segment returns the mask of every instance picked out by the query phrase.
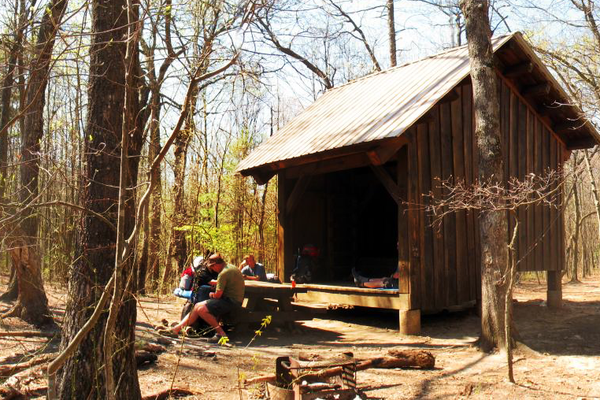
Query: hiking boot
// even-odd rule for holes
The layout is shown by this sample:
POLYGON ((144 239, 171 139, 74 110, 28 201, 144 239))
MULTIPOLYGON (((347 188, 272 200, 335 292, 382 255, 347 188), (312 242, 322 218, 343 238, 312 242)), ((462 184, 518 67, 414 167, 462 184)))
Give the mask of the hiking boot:
POLYGON ((366 278, 358 274, 358 272, 354 269, 356 268, 352 268, 352 273, 354 281, 357 287, 365 287, 364 284, 364 283, 368 281, 368 278, 366 278))
POLYGON ((210 343, 213 344, 217 344, 220 342, 222 338, 226 338, 228 341, 228 337, 226 336, 222 336, 218 334, 215 334, 215 335, 207 340, 209 344, 210 343))

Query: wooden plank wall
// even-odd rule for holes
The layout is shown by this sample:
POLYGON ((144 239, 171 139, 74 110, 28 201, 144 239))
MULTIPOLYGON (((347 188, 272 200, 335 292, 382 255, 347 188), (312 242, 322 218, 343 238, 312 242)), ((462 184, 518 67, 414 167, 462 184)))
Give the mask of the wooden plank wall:
MULTIPOLYGON (((423 311, 437 310, 479 299, 481 294, 480 279, 479 231, 477 213, 462 211, 445 217, 439 231, 434 229, 432 216, 423 210, 430 203, 429 193, 438 198, 445 191, 440 186, 440 179, 456 182, 460 179, 470 185, 477 177, 477 157, 470 84, 466 83, 456 88, 459 98, 436 105, 423 120, 406 133, 409 139, 408 160, 408 182, 410 206, 409 221, 411 276, 411 292, 417 287, 420 293, 417 297, 423 311)), ((507 151, 505 158, 505 172, 521 180, 530 173, 541 174, 562 165, 563 146, 522 97, 503 82, 500 87, 502 140, 507 151)), ((539 205, 532 207, 519 209, 517 213, 520 225, 516 243, 521 271, 558 270, 562 268, 562 256, 564 252, 563 223, 562 214, 555 208, 539 205)), ((510 231, 514 226, 512 220, 509 225, 510 231)))

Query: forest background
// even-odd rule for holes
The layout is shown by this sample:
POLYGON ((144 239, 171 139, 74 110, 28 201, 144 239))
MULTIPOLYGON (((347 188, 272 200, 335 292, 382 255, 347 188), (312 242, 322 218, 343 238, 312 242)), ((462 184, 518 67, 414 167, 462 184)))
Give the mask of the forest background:
MULTIPOLYGON (((276 269, 277 235, 277 180, 262 185, 234 173, 240 160, 326 90, 372 73, 465 43, 465 20, 457 1, 409 0, 346 1, 342 0, 155 0, 12 0, 0 5, 0 201, 1 269, 12 276, 3 300, 17 300, 2 317, 18 317, 34 325, 55 324, 44 290, 44 281, 67 288, 68 295, 62 324, 60 354, 47 366, 48 398, 139 398, 140 390, 133 356, 137 293, 168 293, 177 280, 176 275, 197 255, 217 249, 234 265, 247 253, 254 253, 270 272, 276 269)), ((589 120, 597 126, 600 101, 598 8, 593 0, 501 1, 490 2, 490 20, 495 36, 521 29, 589 120)), ((600 200, 597 192, 598 158, 595 151, 573 151, 565 169, 566 271, 571 281, 590 273, 598 263, 600 235, 600 200)))
MULTIPOLYGON (((236 164, 328 88, 465 43, 464 20, 456 0, 351 1, 343 0, 269 1, 255 2, 254 16, 243 23, 235 21, 244 3, 224 0, 198 1, 143 0, 139 3, 137 93, 139 97, 142 138, 137 185, 128 189, 139 199, 148 186, 150 165, 178 121, 194 71, 216 72, 195 87, 190 114, 161 167, 153 172, 158 183, 151 194, 149 209, 141 216, 140 235, 134 250, 139 291, 171 290, 176 274, 195 256, 210 250, 220 250, 231 264, 237 264, 245 253, 254 253, 271 273, 277 269, 277 179, 262 186, 235 173, 236 164)), ((91 2, 73 1, 66 3, 48 64, 47 86, 43 94, 43 133, 34 152, 28 147, 27 120, 34 102, 29 101, 39 60, 39 40, 44 14, 59 1, 12 0, 0 5, 2 86, 0 149, 3 206, 2 224, 4 256, 0 258, 0 269, 15 276, 10 257, 16 242, 6 239, 18 220, 36 217, 40 226, 31 242, 38 250, 43 280, 66 285, 76 253, 77 231, 85 212, 81 197, 86 156, 84 142, 95 134, 86 130, 91 36, 91 2), (33 159, 39 164, 38 191, 31 191, 18 170, 33 159)), ((593 0, 529 1, 491 1, 491 23, 495 35, 521 30, 592 122, 597 124, 600 95, 598 8, 593 0)), ((598 264, 600 235, 600 209, 595 182, 600 172, 597 152, 573 152, 566 169, 567 273, 572 280, 589 273, 598 264)), ((16 279, 12 279, 5 298, 16 297, 16 279)))

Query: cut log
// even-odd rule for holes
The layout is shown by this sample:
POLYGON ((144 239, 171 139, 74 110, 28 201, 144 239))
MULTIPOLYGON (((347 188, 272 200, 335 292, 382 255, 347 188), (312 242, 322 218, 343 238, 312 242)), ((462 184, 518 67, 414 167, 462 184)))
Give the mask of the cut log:
MULTIPOLYGON (((389 351, 390 356, 378 357, 372 358, 365 360, 357 360, 356 369, 358 371, 373 368, 413 368, 430 369, 435 367, 435 358, 429 351, 393 350, 389 351)), ((333 367, 331 368, 325 368, 318 371, 303 373, 300 379, 309 381, 314 380, 320 380, 342 374, 342 367, 333 367)), ((272 375, 267 375, 245 380, 245 385, 249 385, 263 382, 276 383, 276 375, 272 375)))
POLYGON ((424 351, 411 351, 396 349, 390 349, 387 354, 392 357, 405 360, 408 367, 416 367, 424 369, 433 369, 435 366, 435 358, 430 352, 424 351))

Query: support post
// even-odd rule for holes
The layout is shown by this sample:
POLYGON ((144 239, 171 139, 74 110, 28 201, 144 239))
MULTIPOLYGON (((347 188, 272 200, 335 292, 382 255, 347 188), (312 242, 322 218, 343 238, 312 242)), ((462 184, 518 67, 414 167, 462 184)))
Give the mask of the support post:
POLYGON ((420 334, 421 330, 421 312, 418 308, 414 310, 399 310, 399 324, 400 328, 399 330, 400 334, 405 335, 416 335, 420 334))
POLYGON ((396 182, 399 194, 398 209, 398 259, 399 287, 400 297, 404 297, 407 300, 401 302, 402 305, 399 310, 399 333, 403 335, 416 335, 420 333, 421 329, 421 313, 419 308, 415 309, 410 308, 415 306, 413 299, 415 295, 410 292, 417 289, 411 286, 411 278, 409 228, 409 219, 407 205, 408 197, 408 181, 409 177, 408 164, 408 155, 407 146, 403 146, 398 153, 397 158, 397 173, 396 182))
POLYGON ((553 308, 557 309, 562 307, 562 275, 560 271, 547 271, 547 305, 549 308, 553 308))

